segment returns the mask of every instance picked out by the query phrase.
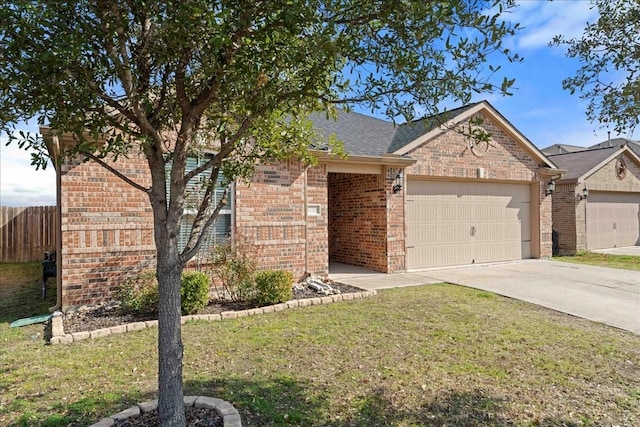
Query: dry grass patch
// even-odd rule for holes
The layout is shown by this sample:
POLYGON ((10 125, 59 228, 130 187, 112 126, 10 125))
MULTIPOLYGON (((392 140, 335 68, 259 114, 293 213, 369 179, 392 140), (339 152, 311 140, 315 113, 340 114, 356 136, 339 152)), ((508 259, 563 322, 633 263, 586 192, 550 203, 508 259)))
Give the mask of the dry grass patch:
MULTIPOLYGON (((383 291, 377 297, 304 308, 220 322, 188 322, 184 327, 185 356, 184 367, 185 393, 219 397, 235 404, 247 426, 439 426, 446 425, 523 426, 640 425, 640 336, 491 294, 451 285, 434 285, 383 291)), ((155 349, 158 330, 151 329, 63 346, 49 346, 31 336, 42 329, 36 325, 9 331, 7 324, 0 324, 2 375, 0 379, 0 426, 83 426, 141 400, 153 399, 157 390, 155 349)))

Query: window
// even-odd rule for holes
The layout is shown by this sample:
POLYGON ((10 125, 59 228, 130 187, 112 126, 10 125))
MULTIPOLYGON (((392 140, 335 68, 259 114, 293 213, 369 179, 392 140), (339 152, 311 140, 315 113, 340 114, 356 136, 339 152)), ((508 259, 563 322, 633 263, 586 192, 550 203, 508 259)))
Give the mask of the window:
MULTIPOLYGON (((187 201, 180 226, 180 232, 178 240, 178 248, 181 252, 185 247, 188 241, 199 203, 201 197, 204 192, 204 186, 210 173, 210 169, 204 172, 195 176, 189 183, 186 190, 186 197, 187 201)), ((221 243, 231 235, 231 209, 233 197, 233 192, 230 186, 227 194, 227 202, 220 212, 217 218, 209 229, 207 234, 203 239, 200 251, 205 251, 217 244, 221 243)), ((216 187, 214 191, 212 206, 215 207, 223 196, 226 187, 222 185, 223 178, 220 174, 216 183, 216 187)), ((205 158, 199 158, 191 157, 187 159, 186 172, 192 171, 208 160, 205 158)), ((167 169, 169 172, 171 166, 169 163, 167 169)), ((167 172, 167 180, 169 176, 167 172)))

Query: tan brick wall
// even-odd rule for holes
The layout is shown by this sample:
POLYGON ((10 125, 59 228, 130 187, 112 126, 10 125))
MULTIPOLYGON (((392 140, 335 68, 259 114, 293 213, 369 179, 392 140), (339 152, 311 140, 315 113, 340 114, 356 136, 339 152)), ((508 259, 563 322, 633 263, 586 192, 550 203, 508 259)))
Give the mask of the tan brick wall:
POLYGON ((260 268, 292 270, 297 280, 307 272, 316 275, 324 276, 328 274, 327 217, 327 177, 326 166, 321 165, 308 170, 306 180, 307 204, 319 206, 320 215, 309 215, 305 220, 305 167, 297 161, 259 166, 250 183, 240 183, 236 185, 235 211, 237 232, 256 247, 260 268), (305 260, 305 250, 308 256, 305 260))
POLYGON ((622 154, 627 166, 627 173, 623 179, 619 179, 616 174, 616 162, 617 158, 612 160, 598 170, 593 174, 585 179, 586 186, 589 190, 612 191, 640 192, 640 167, 625 153, 622 154))
MULTIPOLYGON (((152 211, 146 194, 128 185, 94 162, 83 163, 69 161, 61 166, 61 238, 62 252, 58 258, 62 268, 61 281, 62 309, 80 305, 88 305, 111 299, 122 281, 132 274, 147 268, 154 268, 155 246, 153 239, 152 211)), ((110 164, 143 186, 150 186, 150 178, 144 158, 131 158, 110 164)))
POLYGON ((538 215, 532 215, 532 221, 538 216, 540 220, 539 227, 533 226, 538 235, 534 237, 539 243, 539 248, 533 248, 533 253, 542 258, 550 257, 552 253, 552 237, 551 233, 552 209, 551 198, 544 195, 549 178, 540 178, 538 171, 539 165, 524 148, 487 115, 483 114, 483 128, 492 135, 493 144, 482 158, 473 154, 465 137, 452 130, 446 131, 407 154, 418 162, 406 170, 407 174, 442 178, 463 179, 472 182, 482 182, 482 180, 490 180, 496 182, 511 182, 530 183, 537 186, 538 196, 532 196, 532 206, 538 205, 538 215), (478 168, 483 170, 484 178, 478 178, 478 168))
MULTIPOLYGON (((550 181, 550 177, 540 182, 538 189, 538 193, 539 197, 538 202, 539 215, 538 232, 539 251, 537 255, 535 255, 535 247, 534 250, 534 257, 544 258, 548 258, 552 257, 553 250, 552 233, 552 210, 553 204, 551 195, 547 196, 545 194, 548 182, 550 181)), ((532 197, 532 209, 535 209, 536 200, 532 197)), ((536 224, 531 223, 535 231, 536 224)), ((531 218, 535 218, 534 214, 531 218)))
POLYGON ((640 168, 627 154, 623 154, 627 167, 626 177, 619 179, 616 174, 616 159, 612 160, 585 179, 583 183, 557 185, 555 194, 553 196, 553 227, 559 234, 560 254, 573 254, 587 249, 586 210, 588 200, 580 200, 579 197, 585 187, 590 190, 601 191, 640 192, 640 168))

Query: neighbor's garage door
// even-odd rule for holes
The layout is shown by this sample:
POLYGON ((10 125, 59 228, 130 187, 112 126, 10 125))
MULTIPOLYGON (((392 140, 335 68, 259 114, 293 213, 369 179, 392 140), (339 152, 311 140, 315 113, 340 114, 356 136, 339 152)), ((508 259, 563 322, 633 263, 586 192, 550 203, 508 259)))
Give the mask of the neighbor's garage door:
POLYGON ((443 182, 408 179, 407 186, 407 243, 406 262, 409 269, 531 258, 531 202, 529 185, 484 183, 443 182))
POLYGON ((586 210, 587 214, 587 246, 589 250, 596 249, 629 246, 640 244, 640 193, 624 193, 591 191, 588 196, 586 210))

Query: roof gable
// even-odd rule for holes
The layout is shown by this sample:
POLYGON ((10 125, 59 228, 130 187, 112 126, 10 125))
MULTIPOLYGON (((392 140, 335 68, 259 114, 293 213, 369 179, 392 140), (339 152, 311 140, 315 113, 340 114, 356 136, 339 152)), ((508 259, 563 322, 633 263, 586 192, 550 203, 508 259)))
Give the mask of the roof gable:
POLYGON ((640 166, 640 159, 628 146, 614 147, 599 148, 555 155, 548 156, 558 167, 567 171, 558 182, 560 183, 577 182, 581 182, 586 178, 594 173, 620 154, 625 153, 635 162, 640 166))
POLYGON ((552 162, 530 141, 511 124, 508 120, 486 101, 482 101, 478 103, 469 105, 456 110, 451 110, 452 113, 457 113, 444 123, 434 127, 419 137, 399 148, 393 153, 402 155, 407 153, 439 135, 439 134, 468 119, 481 112, 487 115, 507 134, 516 142, 521 145, 530 156, 539 164, 553 169, 557 169, 556 165, 552 162))
POLYGON ((344 151, 349 155, 372 156, 382 156, 386 154, 405 155, 416 148, 456 125, 481 112, 486 114, 524 149, 538 164, 553 169, 558 169, 545 155, 486 101, 481 101, 418 120, 409 124, 396 125, 390 122, 353 112, 338 110, 338 115, 336 119, 328 119, 322 114, 313 114, 310 118, 315 127, 323 138, 328 138, 333 135, 344 144, 344 151))

